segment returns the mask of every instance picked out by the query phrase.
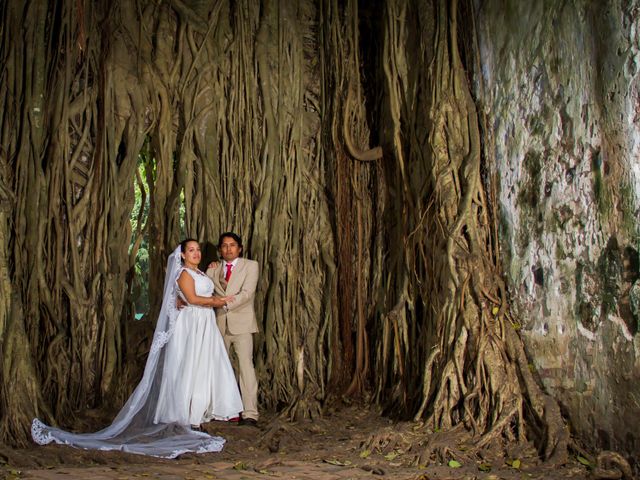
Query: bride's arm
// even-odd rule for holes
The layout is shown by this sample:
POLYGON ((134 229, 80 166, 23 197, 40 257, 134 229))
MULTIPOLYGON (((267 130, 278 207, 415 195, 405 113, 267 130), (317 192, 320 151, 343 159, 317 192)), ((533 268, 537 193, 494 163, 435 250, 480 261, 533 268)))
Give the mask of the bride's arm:
POLYGON ((188 304, 209 307, 222 307, 226 301, 223 297, 208 297, 198 296, 195 291, 195 283, 193 278, 184 270, 180 275, 177 281, 179 287, 188 304))

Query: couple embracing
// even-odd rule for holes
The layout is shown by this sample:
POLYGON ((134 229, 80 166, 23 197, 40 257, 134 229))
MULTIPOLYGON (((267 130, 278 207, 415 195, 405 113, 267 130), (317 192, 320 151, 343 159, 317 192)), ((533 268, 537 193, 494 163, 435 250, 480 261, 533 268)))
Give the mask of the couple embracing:
POLYGON ((202 431, 199 424, 213 420, 237 420, 241 411, 243 424, 256 425, 258 417, 257 404, 257 384, 253 363, 253 333, 258 331, 253 302, 259 274, 258 263, 241 257, 243 246, 240 237, 231 231, 221 234, 218 244, 222 262, 212 264, 205 274, 197 268, 201 259, 200 244, 195 240, 184 240, 169 256, 165 278, 162 304, 142 379, 110 426, 95 433, 73 433, 49 426, 34 418, 32 425, 32 437, 37 444, 60 443, 82 448, 120 451, 170 458, 189 452, 199 453, 221 451, 225 440, 202 431), (231 348, 238 358, 238 383, 235 378, 228 354, 231 348))

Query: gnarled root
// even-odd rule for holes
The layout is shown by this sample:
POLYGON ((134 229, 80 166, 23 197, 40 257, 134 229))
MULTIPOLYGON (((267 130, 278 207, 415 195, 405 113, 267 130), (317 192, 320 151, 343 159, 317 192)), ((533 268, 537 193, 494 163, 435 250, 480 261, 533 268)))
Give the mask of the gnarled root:
POLYGON ((621 455, 612 451, 603 451, 598 456, 596 462, 596 467, 592 474, 592 478, 595 480, 606 479, 619 480, 617 479, 628 480, 632 480, 633 478, 632 470, 627 460, 621 455))
POLYGON ((521 382, 528 401, 531 408, 531 412, 535 425, 539 427, 536 443, 542 458, 553 464, 558 465, 566 463, 568 456, 568 449, 569 435, 566 425, 562 418, 559 405, 553 398, 543 392, 541 388, 536 382, 529 368, 522 343, 516 332, 509 327, 505 331, 509 353, 516 361, 521 382))
POLYGON ((290 421, 298 421, 304 419, 308 419, 313 420, 322 417, 322 410, 320 402, 310 394, 304 394, 292 401, 283 411, 281 415, 283 417, 288 417, 290 421))

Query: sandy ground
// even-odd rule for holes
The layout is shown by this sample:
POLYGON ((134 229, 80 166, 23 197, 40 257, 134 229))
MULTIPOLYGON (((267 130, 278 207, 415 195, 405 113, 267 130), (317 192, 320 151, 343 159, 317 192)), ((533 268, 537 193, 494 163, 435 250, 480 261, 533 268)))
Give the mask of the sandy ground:
POLYGON ((404 479, 427 480, 462 479, 475 480, 584 479, 589 477, 589 470, 574 458, 562 468, 550 468, 539 461, 532 450, 515 453, 518 458, 476 459, 458 457, 459 465, 433 459, 421 465, 417 455, 429 436, 410 422, 394 422, 370 411, 363 411, 355 407, 345 407, 314 421, 290 422, 265 414, 257 427, 215 422, 206 425, 206 431, 227 438, 225 449, 219 453, 184 455, 172 461, 116 452, 85 451, 57 445, 33 446, 27 449, 0 448, 0 475, 6 478, 43 479, 164 479, 300 479, 404 479))

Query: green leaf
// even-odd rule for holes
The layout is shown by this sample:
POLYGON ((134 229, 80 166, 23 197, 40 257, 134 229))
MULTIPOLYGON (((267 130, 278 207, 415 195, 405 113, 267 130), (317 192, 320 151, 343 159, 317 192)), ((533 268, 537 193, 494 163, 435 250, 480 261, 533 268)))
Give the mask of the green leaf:
POLYGON ((399 455, 394 451, 392 451, 385 455, 385 459, 390 461, 396 458, 399 455))
POLYGON ((245 470, 247 469, 247 465, 243 462, 236 462, 238 463, 234 464, 233 469, 238 470, 245 470))
POLYGON ((594 467, 593 466, 593 464, 587 459, 586 458, 579 455, 575 458, 577 458, 578 462, 590 468, 594 467))
POLYGON ((495 306, 492 309, 492 313, 494 316, 498 314, 499 310, 499 307, 495 306))
POLYGON ((521 465, 521 461, 519 459, 515 459, 515 461, 514 459, 511 465, 513 469, 519 469, 521 465))
POLYGON ((359 456, 364 459, 368 458, 371 454, 371 451, 367 449, 361 452, 359 456))
POLYGON ((478 467, 479 470, 484 472, 488 472, 491 471, 491 465, 487 463, 481 463, 478 467))
POLYGON ((452 468, 459 468, 462 466, 461 463, 455 460, 451 460, 448 462, 448 466, 452 468))

